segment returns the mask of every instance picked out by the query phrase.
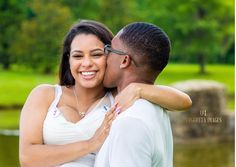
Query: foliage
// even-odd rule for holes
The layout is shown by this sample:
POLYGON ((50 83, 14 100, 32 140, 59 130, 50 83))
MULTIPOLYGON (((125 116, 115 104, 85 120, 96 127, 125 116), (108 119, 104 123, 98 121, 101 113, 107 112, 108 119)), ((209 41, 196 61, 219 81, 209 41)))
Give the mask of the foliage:
POLYGON ((173 42, 173 54, 176 55, 183 60, 186 59, 192 60, 192 62, 198 62, 200 66, 200 72, 204 73, 205 71, 204 67, 207 60, 212 59, 218 55, 224 57, 234 42, 234 13, 234 1, 232 0, 227 1, 215 0, 187 0, 189 1, 181 0, 170 0, 165 2, 166 9, 162 8, 162 15, 159 15, 160 20, 170 19, 169 23, 164 26, 169 33, 173 42))
POLYGON ((0 3, 0 51, 0 64, 2 64, 5 69, 8 69, 10 65, 10 60, 11 54, 9 53, 9 49, 11 45, 12 42, 16 40, 16 34, 19 30, 19 27, 22 20, 25 19, 26 14, 26 10, 24 5, 26 4, 26 0, 1 0, 0 3))
POLYGON ((71 15, 70 10, 66 7, 56 2, 52 1, 48 2, 45 6, 45 2, 36 0, 30 3, 29 7, 32 11, 32 18, 23 21, 21 26, 21 30, 18 35, 18 40, 15 41, 11 49, 11 53, 14 54, 14 58, 18 63, 26 64, 31 67, 42 71, 45 73, 50 73, 58 62, 58 58, 60 47, 59 47, 62 43, 62 38, 67 30, 71 23, 71 15))
POLYGON ((81 1, 73 0, 68 1, 66 0, 60 0, 64 5, 68 6, 71 10, 75 19, 75 20, 82 19, 90 19, 99 21, 105 24, 106 25, 115 33, 120 30, 123 26, 133 21, 135 20, 133 19, 135 15, 131 13, 133 13, 134 8, 133 6, 135 2, 126 1, 122 0, 88 0, 90 1, 84 0, 79 0, 81 1))
POLYGON ((115 33, 119 31, 123 26, 131 22, 133 17, 132 16, 132 12, 130 11, 133 11, 131 7, 132 3, 133 2, 128 1, 118 0, 101 0, 100 9, 104 11, 100 13, 99 18, 101 20, 103 20, 104 24, 105 24, 115 33))
POLYGON ((1 35, 0 42, 0 60, 2 65, 6 68, 13 64, 19 64, 45 72, 50 72, 54 70, 57 63, 61 44, 64 36, 73 22, 79 19, 90 19, 99 21, 107 25, 112 30, 115 35, 122 27, 131 22, 140 21, 151 22, 163 28, 170 37, 172 44, 171 62, 185 62, 198 63, 204 73, 206 63, 229 63, 234 64, 234 1, 210 0, 206 1, 200 0, 170 0, 166 1, 162 0, 135 0, 131 1, 119 0, 60 0, 0 0, 0 31, 1 35))
POLYGON ((84 19, 90 19, 97 20, 98 18, 99 0, 68 0, 59 0, 62 4, 66 6, 71 10, 73 17, 75 20, 84 19))
POLYGON ((210 0, 206 1, 202 0, 170 0, 166 1, 160 0, 152 1, 154 0, 147 0, 145 1, 137 0, 136 9, 140 10, 137 17, 148 22, 152 22, 161 27, 167 32, 172 42, 172 51, 171 62, 184 62, 199 63, 201 66, 201 72, 205 72, 204 66, 207 62, 230 63, 228 62, 234 63, 234 50, 232 50, 234 43, 234 1, 232 0, 227 1, 215 0, 210 0))

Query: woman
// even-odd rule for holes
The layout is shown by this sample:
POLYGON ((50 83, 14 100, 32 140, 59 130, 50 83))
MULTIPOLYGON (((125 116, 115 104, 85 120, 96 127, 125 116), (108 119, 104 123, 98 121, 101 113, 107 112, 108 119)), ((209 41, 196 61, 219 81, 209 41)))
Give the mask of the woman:
POLYGON ((160 105, 166 108, 175 109, 187 108, 191 105, 191 101, 187 95, 176 90, 167 87, 153 86, 133 83, 126 88, 122 93, 118 95, 115 103, 113 98, 116 94, 116 90, 106 90, 102 83, 106 67, 106 57, 103 50, 105 44, 110 44, 113 35, 105 26, 100 23, 92 21, 82 21, 70 30, 65 39, 63 47, 63 53, 60 68, 60 84, 55 86, 53 85, 41 85, 33 89, 26 101, 22 110, 20 124, 20 158, 21 166, 32 166, 36 167, 41 166, 85 167, 89 167, 93 166, 96 151, 100 148, 109 132, 110 126, 117 113, 128 107, 138 98, 144 98, 160 105))

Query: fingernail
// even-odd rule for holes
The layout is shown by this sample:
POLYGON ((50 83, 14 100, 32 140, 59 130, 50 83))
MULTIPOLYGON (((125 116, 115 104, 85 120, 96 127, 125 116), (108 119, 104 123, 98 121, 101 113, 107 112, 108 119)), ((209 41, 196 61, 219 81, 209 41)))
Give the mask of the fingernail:
POLYGON ((118 115, 121 111, 121 107, 117 107, 115 111, 118 115))

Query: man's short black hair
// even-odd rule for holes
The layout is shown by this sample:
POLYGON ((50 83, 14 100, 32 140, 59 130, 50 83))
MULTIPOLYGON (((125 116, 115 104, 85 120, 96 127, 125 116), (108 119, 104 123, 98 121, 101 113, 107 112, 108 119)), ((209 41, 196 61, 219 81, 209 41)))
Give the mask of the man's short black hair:
POLYGON ((137 61, 140 66, 146 66, 150 72, 152 72, 156 75, 157 75, 164 69, 168 62, 170 51, 170 41, 166 33, 160 28, 155 25, 149 23, 141 22, 136 22, 131 24, 130 24, 123 28, 119 37, 119 38, 126 46, 130 53, 134 55, 134 57, 137 61))

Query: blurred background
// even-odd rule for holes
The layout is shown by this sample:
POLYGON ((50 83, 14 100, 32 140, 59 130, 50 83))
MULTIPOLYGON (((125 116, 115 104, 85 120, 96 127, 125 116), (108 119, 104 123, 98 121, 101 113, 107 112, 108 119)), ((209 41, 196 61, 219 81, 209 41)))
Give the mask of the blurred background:
POLYGON ((0 0, 0 167, 19 167, 18 156, 18 133, 20 111, 31 89, 41 83, 57 84, 58 65, 63 39, 70 27, 81 19, 90 19, 99 21, 105 24, 115 33, 128 23, 136 21, 142 21, 154 23, 164 29, 171 39, 172 47, 170 62, 156 82, 156 84, 171 85, 189 94, 193 101, 193 107, 188 111, 173 116, 172 123, 174 138, 174 167, 234 167, 234 135, 235 81, 234 64, 235 60, 234 19, 234 0, 225 1, 219 0, 136 0, 0 0))

